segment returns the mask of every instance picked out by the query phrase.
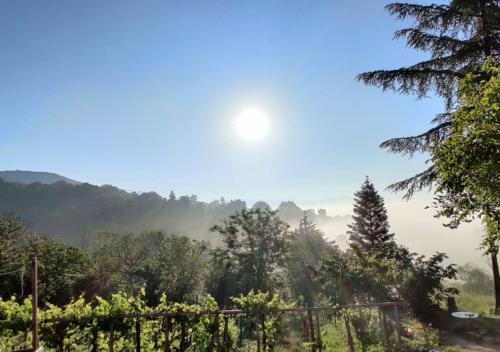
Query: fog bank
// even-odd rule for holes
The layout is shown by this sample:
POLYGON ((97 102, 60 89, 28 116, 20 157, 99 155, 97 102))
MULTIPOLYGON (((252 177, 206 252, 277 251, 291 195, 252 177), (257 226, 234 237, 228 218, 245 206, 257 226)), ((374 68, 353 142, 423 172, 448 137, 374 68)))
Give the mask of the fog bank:
MULTIPOLYGON (((386 203, 391 230, 395 235, 396 240, 403 245, 408 246, 411 250, 420 254, 431 255, 437 251, 446 253, 449 257, 448 262, 459 264, 472 263, 488 269, 489 262, 488 257, 483 256, 481 250, 478 249, 483 232, 480 221, 475 221, 461 225, 458 229, 451 229, 443 226, 446 219, 437 219, 432 215, 436 212, 431 208, 425 209, 432 199, 430 195, 420 195, 409 202, 403 201, 393 196, 386 197, 386 203)), ((310 203, 306 206, 311 207, 325 208, 329 214, 352 214, 352 202, 339 202, 329 203, 323 202, 314 204, 310 203)), ((336 239, 340 242, 347 238, 337 237, 347 232, 347 224, 341 224, 333 231, 326 231, 327 235, 332 241, 336 239)))

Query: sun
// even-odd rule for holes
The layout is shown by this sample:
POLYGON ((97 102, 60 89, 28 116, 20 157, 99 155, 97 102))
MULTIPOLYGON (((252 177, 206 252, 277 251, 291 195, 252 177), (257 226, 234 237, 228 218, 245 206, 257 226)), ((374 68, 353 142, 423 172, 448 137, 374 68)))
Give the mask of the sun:
POLYGON ((255 108, 249 108, 240 113, 237 117, 234 122, 234 126, 237 133, 241 138, 250 141, 257 141, 261 140, 268 134, 270 127, 270 122, 268 116, 264 112, 259 109, 255 108))

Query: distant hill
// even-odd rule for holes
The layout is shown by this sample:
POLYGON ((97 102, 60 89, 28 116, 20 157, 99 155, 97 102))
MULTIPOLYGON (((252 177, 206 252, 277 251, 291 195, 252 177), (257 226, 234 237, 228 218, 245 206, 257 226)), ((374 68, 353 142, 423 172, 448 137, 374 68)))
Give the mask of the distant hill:
POLYGON ((44 184, 53 184, 60 181, 75 185, 82 183, 54 173, 46 172, 23 171, 19 170, 14 171, 0 171, 0 178, 7 182, 11 182, 25 184, 37 183, 38 182, 44 184))
MULTIPOLYGON (((236 211, 248 207, 243 200, 226 201, 222 199, 209 202, 200 202, 195 195, 176 197, 173 193, 167 200, 154 192, 142 193, 128 192, 109 185, 97 186, 86 183, 66 182, 67 178, 50 173, 54 176, 41 182, 41 178, 37 178, 35 183, 28 183, 26 177, 22 183, 18 177, 15 183, 0 180, 0 212, 9 211, 21 217, 36 232, 64 240, 75 245, 84 246, 88 244, 92 234, 99 231, 126 232, 138 232, 150 230, 162 230, 168 233, 181 233, 200 240, 207 240, 216 245, 221 241, 218 235, 210 232, 209 228, 236 211), (59 177, 59 181, 55 181, 55 177, 59 177)), ((311 209, 306 211, 307 216, 333 239, 351 218, 349 216, 339 217, 328 216, 324 210, 315 211, 311 209)), ((283 202, 278 208, 280 216, 294 227, 305 212, 293 202, 283 202)), ((258 202, 261 206, 266 203, 258 202)))

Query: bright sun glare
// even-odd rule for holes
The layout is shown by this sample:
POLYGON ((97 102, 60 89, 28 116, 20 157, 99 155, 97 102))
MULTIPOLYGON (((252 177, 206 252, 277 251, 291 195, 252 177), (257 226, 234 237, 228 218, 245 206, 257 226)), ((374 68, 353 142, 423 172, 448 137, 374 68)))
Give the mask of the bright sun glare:
POLYGON ((236 119, 234 124, 236 131, 240 137, 246 140, 251 141, 257 141, 262 139, 269 133, 270 124, 268 116, 262 111, 258 109, 254 108, 250 108, 243 111, 236 119))

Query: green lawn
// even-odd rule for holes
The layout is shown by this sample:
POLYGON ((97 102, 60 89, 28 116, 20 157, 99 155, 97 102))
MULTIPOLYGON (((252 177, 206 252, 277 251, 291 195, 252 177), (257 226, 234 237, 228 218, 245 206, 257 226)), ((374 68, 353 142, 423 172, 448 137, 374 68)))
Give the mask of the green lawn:
POLYGON ((484 315, 488 315, 491 309, 493 309, 495 304, 493 295, 484 295, 462 292, 456 297, 456 301, 459 311, 467 311, 476 312, 484 315))

